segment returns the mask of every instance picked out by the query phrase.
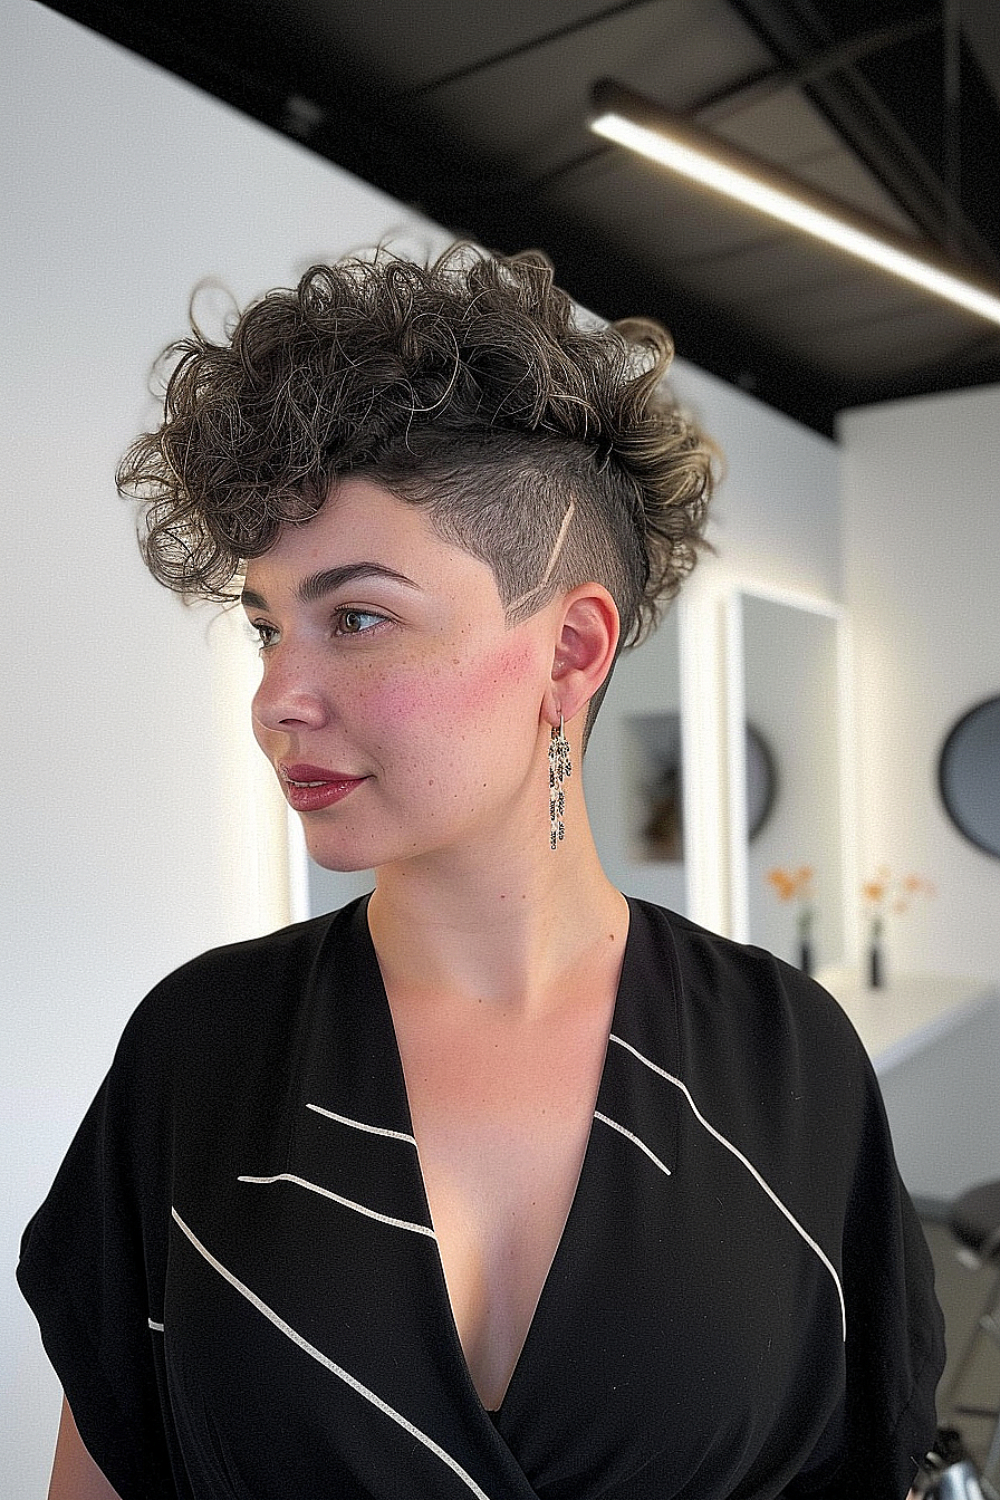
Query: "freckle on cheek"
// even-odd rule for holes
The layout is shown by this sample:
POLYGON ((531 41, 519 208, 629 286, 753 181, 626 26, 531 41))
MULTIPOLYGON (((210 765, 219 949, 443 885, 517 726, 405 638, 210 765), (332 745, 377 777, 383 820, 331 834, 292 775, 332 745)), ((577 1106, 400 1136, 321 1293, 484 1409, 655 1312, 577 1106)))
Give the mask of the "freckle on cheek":
POLYGON ((515 684, 533 670, 534 664, 530 649, 520 644, 503 648, 483 659, 476 669, 463 682, 462 701, 469 705, 494 703, 498 697, 505 697, 511 684, 515 684))
POLYGON ((403 724, 409 721, 425 719, 429 714, 452 714, 495 703, 499 697, 506 697, 511 682, 516 682, 535 668, 531 648, 519 643, 501 647, 470 664, 464 672, 460 670, 460 660, 444 671, 430 667, 407 676, 406 680, 387 684, 366 696, 366 712, 383 723, 403 724))

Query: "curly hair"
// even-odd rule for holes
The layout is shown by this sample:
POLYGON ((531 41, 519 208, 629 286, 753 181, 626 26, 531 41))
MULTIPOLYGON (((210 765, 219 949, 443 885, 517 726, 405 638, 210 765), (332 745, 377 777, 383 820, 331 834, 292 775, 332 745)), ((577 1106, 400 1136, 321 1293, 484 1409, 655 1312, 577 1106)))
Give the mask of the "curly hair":
POLYGON ((641 640, 696 561, 713 481, 713 447, 667 396, 661 382, 674 352, 668 334, 654 323, 635 320, 604 327, 581 327, 569 297, 554 285, 551 264, 537 251, 503 259, 457 244, 429 266, 386 255, 311 267, 295 289, 274 290, 243 311, 226 342, 211 342, 198 331, 171 347, 162 425, 137 439, 119 465, 118 489, 143 504, 142 552, 155 578, 186 596, 231 599, 243 563, 268 551, 285 525, 308 522, 343 476, 364 474, 404 500, 424 506, 440 534, 490 565, 510 618, 534 612, 559 591, 593 579, 607 586, 619 609, 623 646, 641 640))

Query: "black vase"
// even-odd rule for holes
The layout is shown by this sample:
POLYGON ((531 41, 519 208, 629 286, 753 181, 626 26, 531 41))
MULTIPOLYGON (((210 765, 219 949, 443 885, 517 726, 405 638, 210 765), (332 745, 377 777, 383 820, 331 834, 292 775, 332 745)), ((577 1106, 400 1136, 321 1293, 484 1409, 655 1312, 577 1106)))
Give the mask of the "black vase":
POLYGON ((882 950, 880 944, 874 940, 870 945, 868 957, 868 971, 869 987, 878 989, 885 986, 885 976, 882 950))
POLYGON ((812 944, 809 938, 801 938, 799 944, 799 956, 798 967, 807 975, 812 975, 814 971, 814 964, 812 944))

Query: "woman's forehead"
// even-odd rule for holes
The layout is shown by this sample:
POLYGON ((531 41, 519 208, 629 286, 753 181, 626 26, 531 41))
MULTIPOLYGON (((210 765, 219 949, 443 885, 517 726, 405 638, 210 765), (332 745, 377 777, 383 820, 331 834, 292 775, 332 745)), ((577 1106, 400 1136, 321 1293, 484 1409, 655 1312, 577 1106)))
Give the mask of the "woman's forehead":
POLYGON ((427 507, 403 500, 372 479, 351 476, 338 482, 315 515, 302 522, 286 522, 269 551, 247 561, 244 571, 244 598, 261 593, 260 584, 270 578, 289 582, 294 574, 294 587, 306 601, 340 583, 348 583, 365 575, 404 587, 426 590, 460 579, 469 587, 490 585, 496 593, 496 582, 490 566, 439 532, 427 507))

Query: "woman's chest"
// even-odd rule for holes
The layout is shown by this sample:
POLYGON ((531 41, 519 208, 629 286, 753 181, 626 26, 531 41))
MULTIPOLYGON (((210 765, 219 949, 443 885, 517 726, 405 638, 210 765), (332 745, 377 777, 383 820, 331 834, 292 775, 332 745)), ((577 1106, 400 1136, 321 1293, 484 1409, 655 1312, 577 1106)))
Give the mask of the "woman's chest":
MULTIPOLYGON (((306 1457, 317 1497, 419 1493, 435 1499, 470 1493, 455 1464, 490 1497, 632 1495, 629 1476, 642 1473, 645 1492, 702 1500, 730 1494, 748 1467, 803 1463, 842 1388, 843 1345, 835 1284, 815 1250, 761 1182, 757 1147, 741 1133, 739 1156, 687 1102, 670 1048, 636 1035, 632 1045, 586 1046, 567 1033, 551 1048, 525 1044, 502 1070, 488 1047, 472 1052, 455 1036, 425 1034, 423 1051, 396 1045, 390 1028, 337 1027, 313 1038, 278 1088, 275 1060, 226 1086, 226 1102, 207 1118, 185 1110, 177 1117, 168 1269, 162 1314, 165 1384, 188 1471, 212 1477, 213 1496, 278 1496, 306 1457), (495 1429, 486 1417, 457 1328, 458 1279, 446 1280, 445 1261, 457 1253, 474 1313, 483 1287, 490 1288, 508 1340, 485 1338, 514 1368, 495 1429), (526 1244, 537 1251, 531 1274, 504 1275, 526 1244), (447 1080, 465 1128, 451 1129, 447 1080), (506 1221, 506 1239, 488 1228, 506 1221)), ((784 1182, 792 1167, 781 1158, 773 1180, 784 1182)))
POLYGON ((808 1247, 733 1156, 665 1112, 658 1135, 605 1090, 563 1230, 520 1346, 506 1345, 514 1374, 483 1366, 484 1379, 510 1377, 498 1421, 501 1445, 475 1394, 474 1343, 463 1349, 450 1318, 444 1249, 430 1224, 414 1139, 359 1130, 347 1108, 308 1114, 286 1157, 231 1160, 225 1141, 187 1162, 178 1182, 164 1313, 165 1378, 187 1469, 217 1485, 205 1493, 246 1497, 288 1493, 262 1476, 295 1473, 305 1457, 328 1486, 309 1492, 339 1497, 383 1493, 382 1472, 434 1499, 469 1493, 440 1449, 492 1497, 561 1494, 568 1475, 581 1498, 641 1470, 669 1496, 727 1495, 749 1463, 801 1463, 821 1431, 842 1379, 839 1315, 829 1277, 808 1247))
POLYGON ((611 1002, 572 1025, 514 1025, 508 1019, 470 1031, 454 1028, 448 1033, 396 1024, 420 1167, 455 1325, 473 1383, 487 1409, 500 1406, 524 1342, 570 1211, 589 1140, 610 1025, 611 1002))

